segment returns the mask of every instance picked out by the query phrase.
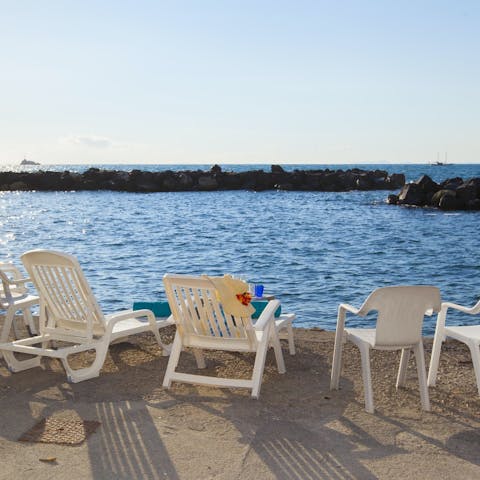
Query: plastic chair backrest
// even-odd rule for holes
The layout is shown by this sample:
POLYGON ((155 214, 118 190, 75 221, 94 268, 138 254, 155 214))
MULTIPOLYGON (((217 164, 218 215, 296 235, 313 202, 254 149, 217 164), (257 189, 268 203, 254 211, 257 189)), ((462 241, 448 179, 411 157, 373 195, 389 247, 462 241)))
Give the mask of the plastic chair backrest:
POLYGON ((436 287, 430 286, 392 286, 380 288, 371 293, 361 308, 363 313, 374 310, 378 311, 376 327, 376 338, 375 345, 381 347, 411 345, 418 343, 421 338, 423 321, 425 314, 431 314, 440 310, 441 304, 440 290, 436 287))
POLYGON ((218 300, 216 290, 213 284, 208 278, 196 276, 166 274, 163 279, 167 296, 179 333, 182 335, 225 340, 248 342, 254 348, 256 340, 251 318, 237 317, 225 314, 218 300))
POLYGON ((40 324, 41 333, 50 333, 58 339, 71 337, 77 341, 83 339, 88 341, 92 339, 94 335, 103 335, 105 331, 105 323, 103 314, 75 257, 64 253, 45 250, 34 250, 23 254, 21 259, 40 296, 41 316, 42 311, 46 312, 46 317, 40 324))
POLYGON ((12 263, 0 262, 0 304, 8 303, 8 299, 5 297, 10 296, 16 297, 23 296, 28 294, 28 290, 24 283, 12 284, 16 279, 23 279, 23 276, 19 269, 12 263))

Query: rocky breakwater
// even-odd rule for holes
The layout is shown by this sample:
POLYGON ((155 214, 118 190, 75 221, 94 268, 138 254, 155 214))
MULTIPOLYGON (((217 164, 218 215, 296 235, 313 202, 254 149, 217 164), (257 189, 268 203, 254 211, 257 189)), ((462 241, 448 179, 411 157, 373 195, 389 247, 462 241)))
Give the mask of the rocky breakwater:
POLYGON ((480 178, 473 178, 466 181, 458 177, 446 180, 439 184, 434 181, 427 175, 424 175, 417 180, 404 185, 399 194, 388 196, 387 203, 396 205, 419 206, 426 206, 439 208, 443 210, 480 210, 480 178))
POLYGON ((0 172, 0 190, 72 191, 89 190, 109 190, 147 193, 151 192, 237 190, 252 190, 256 191, 271 190, 337 191, 362 190, 393 190, 402 186, 406 182, 403 174, 390 174, 381 170, 369 171, 358 169, 344 170, 301 170, 285 171, 280 165, 272 165, 270 171, 258 170, 242 172, 222 171, 221 166, 215 165, 208 171, 197 170, 156 172, 133 170, 129 172, 91 168, 82 173, 45 171, 29 172, 0 172))

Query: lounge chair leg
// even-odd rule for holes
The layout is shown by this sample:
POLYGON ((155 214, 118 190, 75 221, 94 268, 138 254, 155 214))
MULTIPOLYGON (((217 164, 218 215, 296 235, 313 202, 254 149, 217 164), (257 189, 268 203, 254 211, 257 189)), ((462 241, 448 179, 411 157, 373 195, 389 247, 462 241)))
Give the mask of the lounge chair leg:
POLYGON ((480 396, 480 356, 479 345, 473 342, 470 342, 467 344, 470 350, 473 365, 476 378, 478 393, 480 396))
POLYGON ((23 310, 23 314, 24 322, 27 327, 30 336, 33 336, 38 335, 38 331, 35 325, 32 314, 30 308, 27 308, 23 310))
POLYGON ((67 358, 61 358, 61 361, 66 371, 68 381, 72 383, 77 383, 86 380, 98 377, 105 360, 108 349, 109 344, 104 342, 101 346, 97 347, 93 347, 95 350, 95 359, 92 364, 88 367, 79 369, 73 369, 71 368, 67 358))
POLYGON ((251 397, 258 399, 260 392, 265 362, 269 342, 268 337, 268 333, 264 332, 265 338, 259 343, 255 358, 255 360, 252 377, 252 390, 251 397))
POLYGON ((3 355, 6 362, 8 368, 10 372, 15 373, 26 370, 32 368, 39 367, 41 364, 41 356, 37 356, 23 360, 18 360, 15 356, 14 352, 10 351, 3 351, 3 355))
POLYGON ((179 335, 178 330, 175 335, 168 363, 163 382, 163 387, 170 388, 172 382, 171 378, 174 373, 177 366, 182 349, 182 344, 180 335, 179 335))
POLYGON ((278 373, 282 374, 286 373, 286 369, 281 345, 276 329, 272 328, 272 334, 271 343, 273 347, 275 355, 277 365, 278 373))
POLYGON ((162 350, 162 356, 169 356, 171 351, 171 345, 167 345, 162 342, 159 332, 159 328, 154 327, 152 330, 157 342, 158 343, 162 350))
POLYGON ((287 326, 288 338, 289 351, 290 355, 295 355, 296 353, 296 351, 294 341, 294 337, 293 328, 291 323, 290 322, 287 326))
POLYGON ((365 406, 365 410, 369 413, 374 413, 373 389, 372 388, 371 375, 369 353, 369 347, 365 345, 359 345, 361 355, 362 367, 362 373, 364 386, 365 406))
POLYGON ((429 367, 428 378, 427 382, 428 386, 435 386, 439 364, 440 355, 443 341, 445 339, 443 335, 436 333, 434 339, 429 367))
MULTIPOLYGON (((3 343, 7 342, 8 340, 9 335, 13 324, 14 330, 15 328, 14 321, 14 317, 15 311, 12 307, 8 307, 6 311, 4 323, 1 333, 0 342, 3 343)), ((17 337, 17 333, 15 330, 15 337, 17 337)))
POLYGON ((198 349, 193 349, 194 356, 197 364, 197 368, 200 369, 205 369, 206 367, 205 359, 203 354, 202 350, 198 349))
POLYGON ((396 388, 405 387, 406 383, 406 376, 408 364, 410 357, 410 347, 402 349, 400 362, 399 369, 397 377, 396 388))
POLYGON ((421 402, 422 408, 426 411, 430 411, 430 406, 426 374, 424 354, 423 343, 421 340, 418 344, 413 347, 417 368, 418 376, 420 391, 421 402))

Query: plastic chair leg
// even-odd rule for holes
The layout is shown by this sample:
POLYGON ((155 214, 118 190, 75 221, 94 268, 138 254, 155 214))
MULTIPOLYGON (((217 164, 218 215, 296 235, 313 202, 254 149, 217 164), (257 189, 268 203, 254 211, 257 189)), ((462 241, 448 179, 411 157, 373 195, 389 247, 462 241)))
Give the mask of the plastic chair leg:
POLYGON ((343 338, 343 330, 340 332, 337 330, 335 337, 334 351, 333 356, 331 376, 330 389, 333 390, 338 390, 342 364, 343 338))
POLYGON ((410 348, 404 348, 402 350, 400 362, 399 369, 397 377, 396 387, 397 389, 400 387, 404 387, 406 383, 406 375, 408 364, 410 357, 410 348))
POLYGON ((294 337, 292 324, 290 323, 287 327, 288 336, 288 340, 289 350, 290 355, 295 355, 296 353, 296 351, 294 341, 294 337))
POLYGON ((436 382, 440 356, 442 344, 444 340, 444 335, 437 332, 434 338, 433 346, 431 356, 428 375, 427 386, 435 386, 436 382))
POLYGON ((364 344, 358 346, 361 354, 362 368, 362 374, 364 386, 365 406, 365 410, 369 413, 374 413, 373 389, 372 388, 371 373, 370 366, 369 351, 370 349, 368 345, 364 344))
POLYGON ((417 368, 419 384, 421 401, 422 408, 427 411, 430 411, 430 406, 426 374, 424 354, 423 343, 421 340, 418 344, 413 347, 417 368))
POLYGON ((472 360, 473 365, 476 378, 478 392, 480 396, 480 354, 479 345, 473 342, 469 342, 468 345, 471 354, 472 360))

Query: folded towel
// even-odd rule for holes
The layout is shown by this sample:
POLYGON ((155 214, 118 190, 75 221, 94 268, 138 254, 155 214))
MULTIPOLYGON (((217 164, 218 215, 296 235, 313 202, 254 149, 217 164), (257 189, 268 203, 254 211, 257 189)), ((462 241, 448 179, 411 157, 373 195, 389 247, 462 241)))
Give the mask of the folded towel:
POLYGON ((168 302, 164 301, 163 302, 157 301, 159 302, 133 302, 133 310, 137 310, 146 309, 150 310, 154 313, 155 317, 169 317, 171 314, 171 310, 168 302))
POLYGON ((214 277, 204 276, 212 282, 217 292, 218 297, 223 309, 226 314, 238 317, 251 317, 255 310, 253 306, 250 303, 251 296, 248 292, 248 284, 241 280, 235 279, 230 275, 225 275, 222 277, 214 277))
MULTIPOLYGON (((255 311, 252 315, 253 320, 254 319, 259 318, 259 317, 268 304, 268 301, 252 301, 251 304, 255 309, 255 311)), ((281 314, 281 304, 276 310, 273 317, 278 318, 281 314)))

